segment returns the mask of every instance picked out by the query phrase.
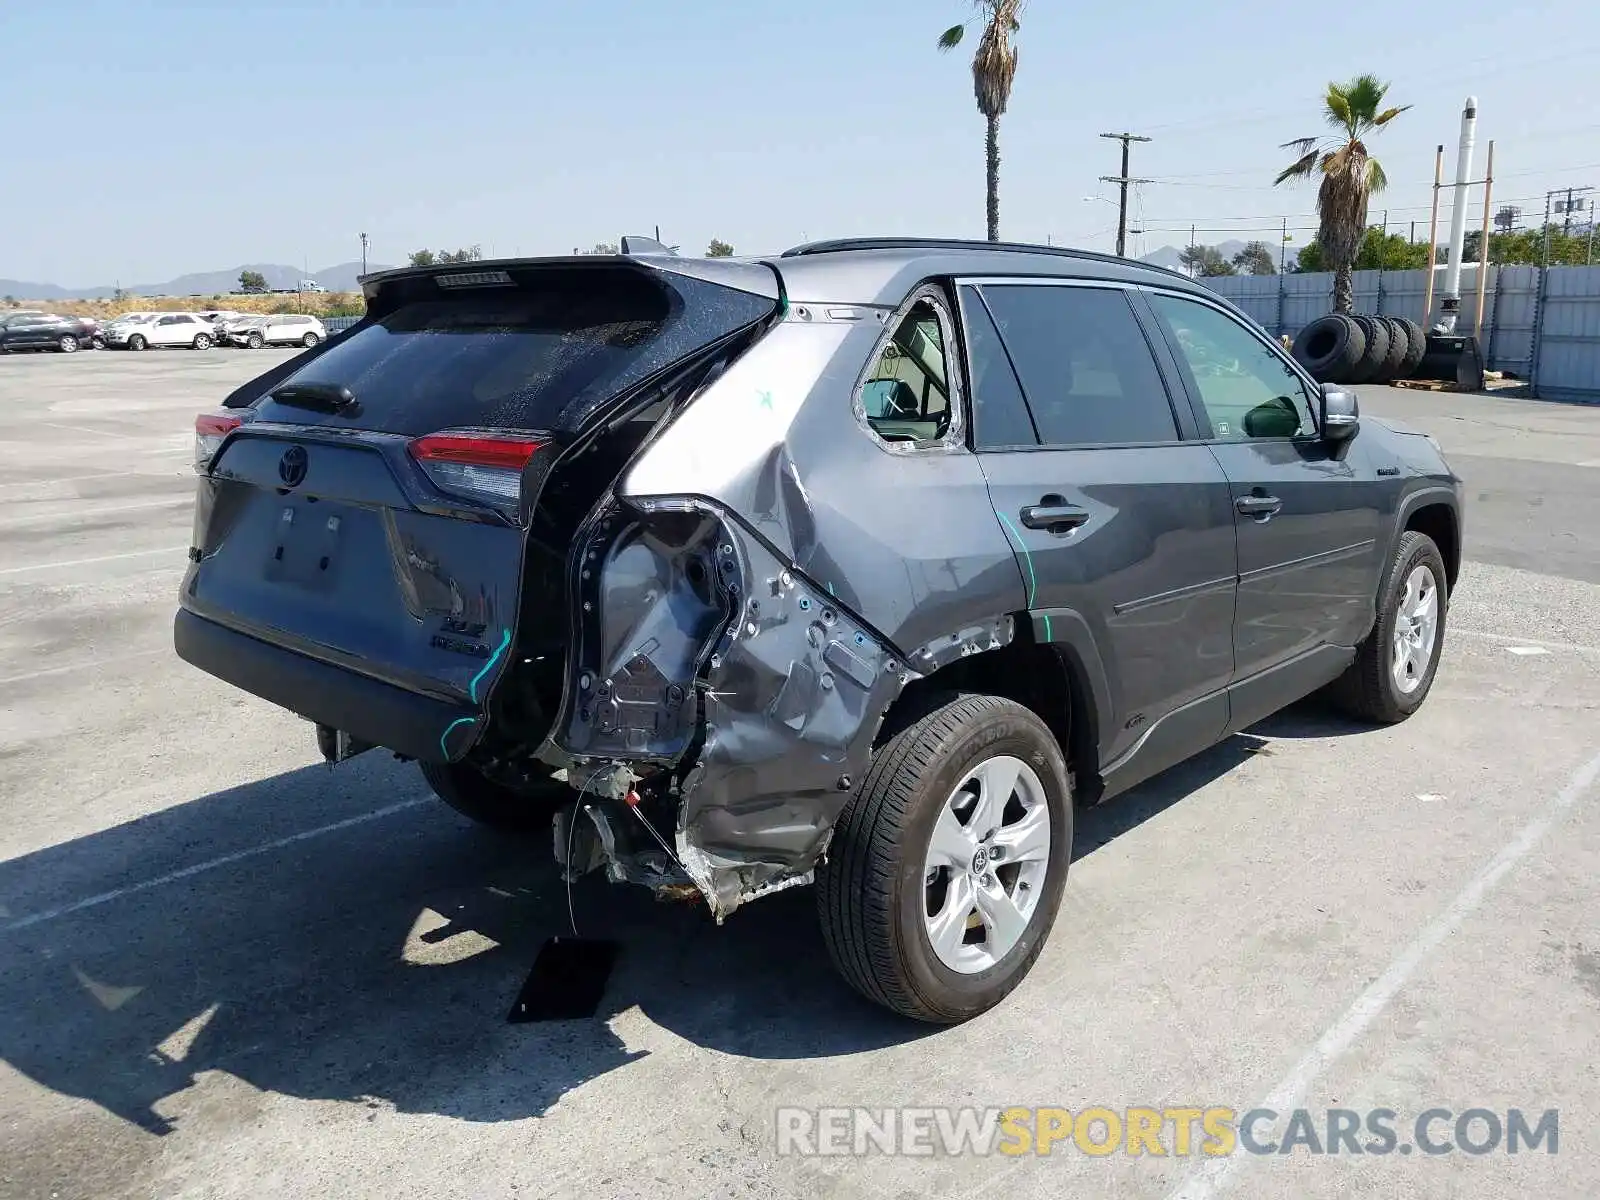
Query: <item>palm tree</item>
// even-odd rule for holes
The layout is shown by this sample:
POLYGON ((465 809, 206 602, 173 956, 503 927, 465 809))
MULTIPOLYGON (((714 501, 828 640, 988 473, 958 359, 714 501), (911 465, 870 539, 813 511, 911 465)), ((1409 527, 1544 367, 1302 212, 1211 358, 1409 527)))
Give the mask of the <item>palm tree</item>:
MULTIPOLYGON (((999 165, 999 120, 1006 110, 1014 82, 1018 63, 1018 52, 1011 39, 1020 30, 1019 17, 1025 0, 974 0, 984 27, 971 65, 977 107, 986 120, 986 203, 988 240, 999 241, 999 202, 998 187, 999 165)), ((943 52, 953 49, 964 39, 965 23, 952 26, 939 37, 938 45, 943 52)))
POLYGON ((1370 156, 1365 140, 1411 106, 1382 108, 1389 85, 1366 73, 1344 84, 1329 82, 1323 101, 1325 119, 1338 135, 1305 138, 1282 144, 1284 149, 1293 149, 1300 157, 1277 176, 1273 184, 1314 177, 1320 170, 1322 178, 1318 193, 1319 231, 1317 239, 1325 259, 1335 270, 1334 309, 1344 314, 1353 310, 1352 267, 1365 234, 1369 197, 1385 188, 1388 180, 1378 160, 1370 156))

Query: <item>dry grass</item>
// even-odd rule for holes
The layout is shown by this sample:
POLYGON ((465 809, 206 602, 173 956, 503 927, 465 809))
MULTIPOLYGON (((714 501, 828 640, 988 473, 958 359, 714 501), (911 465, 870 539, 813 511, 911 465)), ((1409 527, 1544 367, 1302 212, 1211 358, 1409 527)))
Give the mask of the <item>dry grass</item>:
POLYGON ((321 316, 361 314, 364 306, 360 293, 225 295, 214 297, 168 297, 138 296, 119 301, 107 300, 73 300, 39 301, 19 298, 14 307, 41 310, 65 315, 88 316, 104 320, 127 312, 160 311, 198 311, 219 309, 255 313, 291 312, 321 316))

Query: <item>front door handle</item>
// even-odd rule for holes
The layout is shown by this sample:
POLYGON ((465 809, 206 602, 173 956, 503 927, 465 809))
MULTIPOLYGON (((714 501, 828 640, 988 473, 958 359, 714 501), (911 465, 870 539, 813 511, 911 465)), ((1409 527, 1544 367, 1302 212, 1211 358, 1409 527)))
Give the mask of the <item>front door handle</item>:
POLYGON ((1054 534, 1063 535, 1086 523, 1090 514, 1080 507, 1067 503, 1063 497, 1054 494, 1044 496, 1038 504, 1023 507, 1018 516, 1025 527, 1037 530, 1046 530, 1054 534))
POLYGON ((1253 494, 1236 497, 1235 508, 1241 514, 1265 520, 1280 511, 1283 503, 1278 497, 1262 494, 1253 494))

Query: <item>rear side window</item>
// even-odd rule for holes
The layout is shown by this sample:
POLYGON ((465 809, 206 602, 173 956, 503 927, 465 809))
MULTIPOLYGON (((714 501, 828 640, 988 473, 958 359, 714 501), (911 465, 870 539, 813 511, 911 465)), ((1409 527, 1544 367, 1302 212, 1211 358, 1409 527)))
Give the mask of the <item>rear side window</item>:
POLYGON ((925 442, 941 440, 949 429, 951 417, 950 394, 943 329, 931 299, 921 299, 915 302, 883 345, 861 389, 861 401, 868 424, 884 441, 925 442))
POLYGON ((1127 298, 1121 290, 1092 287, 1006 284, 985 286, 982 290, 1015 366, 1042 444, 1064 446, 1170 442, 1178 439, 1177 425, 1158 368, 1127 298))
POLYGON ((353 419, 277 404, 268 395, 257 409, 261 419, 303 424, 338 424, 414 436, 456 426, 570 432, 610 398, 655 372, 772 313, 773 300, 690 278, 629 269, 529 270, 519 286, 471 288, 404 303, 324 352, 282 383, 344 385, 361 407, 353 419))

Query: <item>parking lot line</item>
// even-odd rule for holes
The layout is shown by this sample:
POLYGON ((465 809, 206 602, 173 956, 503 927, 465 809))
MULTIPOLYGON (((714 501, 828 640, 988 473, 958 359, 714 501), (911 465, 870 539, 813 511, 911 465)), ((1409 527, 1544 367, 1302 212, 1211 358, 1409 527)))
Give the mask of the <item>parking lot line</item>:
POLYGON ((170 646, 99 658, 83 663, 41 669, 0 678, 0 687, 55 675, 86 672, 106 666, 172 653, 170 646))
MULTIPOLYGON (((1381 1015, 1426 957, 1478 909, 1487 895, 1513 867, 1533 849, 1551 828, 1584 795, 1600 776, 1600 752, 1575 771, 1554 800, 1474 875, 1449 904, 1392 961, 1303 1056, 1272 1092, 1255 1107, 1285 1113, 1301 1105, 1310 1086, 1381 1015)), ((1214 1158, 1195 1170, 1171 1195, 1170 1200, 1210 1200, 1241 1165, 1241 1156, 1214 1158)))
POLYGON ((336 822, 290 835, 199 863, 146 880, 29 915, 0 926, 0 933, 14 932, 53 920, 66 915, 102 905, 129 895, 155 888, 295 844, 431 803, 430 798, 414 798, 336 822))
POLYGON ((1457 635, 1486 640, 1509 646, 1533 646, 1553 650, 1561 650, 1584 654, 1600 654, 1600 647, 1574 643, 1505 635, 1470 629, 1451 628, 1447 630, 1447 636, 1457 635))
POLYGON ((187 545, 180 545, 80 559, 31 564, 25 566, 0 569, 0 576, 5 576, 55 568, 67 568, 135 558, 166 554, 173 554, 188 550, 187 545))
MULTIPOLYGON (((105 515, 111 515, 125 512, 185 506, 192 506, 194 497, 187 495, 132 502, 96 508, 61 512, 28 514, 0 521, 0 530, 52 521, 61 521, 70 533, 70 523, 75 520, 105 515)), ((39 503, 63 503, 58 499, 39 503)))

